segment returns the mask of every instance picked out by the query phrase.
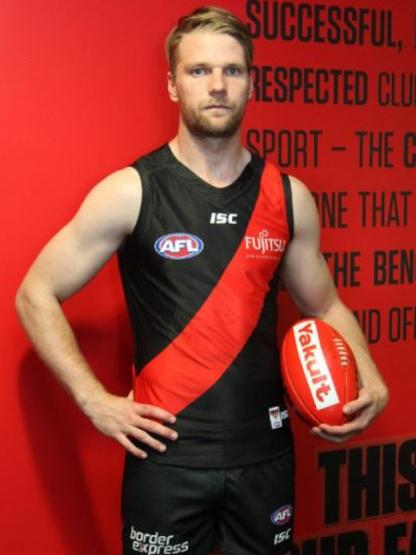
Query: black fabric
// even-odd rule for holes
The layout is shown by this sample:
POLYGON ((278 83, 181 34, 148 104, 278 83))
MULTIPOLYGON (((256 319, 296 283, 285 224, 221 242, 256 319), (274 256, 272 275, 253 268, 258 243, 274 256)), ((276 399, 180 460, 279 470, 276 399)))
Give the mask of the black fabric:
MULTIPOLYGON (((258 196, 264 161, 255 155, 235 182, 224 188, 216 188, 205 182, 175 158, 169 147, 166 145, 133 163, 141 178, 143 194, 139 218, 132 233, 119 250, 119 265, 135 342, 135 365, 137 373, 179 335, 208 298, 241 243, 258 196), (178 261, 164 258, 155 253, 155 241, 162 236, 182 230, 202 238, 204 243, 204 255, 178 261), (236 223, 214 225, 210 222, 213 212, 238 214, 236 223)), ((280 428, 272 429, 269 410, 275 408, 286 415, 279 364, 279 354, 276 343, 277 311, 276 299, 279 286, 279 274, 277 270, 270 283, 257 326, 251 336, 224 375, 207 391, 178 414, 175 428, 180 438, 175 442, 167 441, 167 452, 160 453, 142 445, 153 461, 160 463, 196 467, 207 466, 217 468, 268 460, 275 457, 293 443, 288 418, 282 419, 280 428)), ((286 204, 291 200, 286 192, 286 204)), ((292 209, 286 205, 286 213, 292 209)))
POLYGON ((286 202, 287 216, 289 231, 289 235, 290 241, 293 237, 294 229, 294 221, 293 210, 292 195, 290 179, 287 174, 282 173, 281 175, 283 184, 286 202))
POLYGON ((126 460, 122 491, 123 541, 123 555, 132 555, 136 553, 151 553, 155 555, 178 553, 188 553, 194 555, 204 555, 210 552, 215 545, 219 545, 222 550, 237 555, 280 555, 287 552, 292 544, 294 512, 294 472, 293 451, 289 449, 271 461, 224 469, 198 468, 185 468, 168 465, 158 465, 149 460, 142 461, 128 454, 126 460))
POLYGON ((260 158, 254 157, 237 180, 226 188, 216 188, 206 183, 177 160, 167 145, 136 161, 134 165, 140 176, 142 184, 142 203, 138 220, 132 233, 118 251, 119 266, 135 339, 135 363, 138 370, 162 350, 179 334, 205 301, 232 257, 242 238, 258 194, 260 178, 264 163, 260 158), (154 243, 156 238, 182 229, 204 238, 204 260, 200 257, 175 262, 154 255, 154 243), (211 213, 221 210, 240 213, 236 224, 229 227, 209 224, 211 213))

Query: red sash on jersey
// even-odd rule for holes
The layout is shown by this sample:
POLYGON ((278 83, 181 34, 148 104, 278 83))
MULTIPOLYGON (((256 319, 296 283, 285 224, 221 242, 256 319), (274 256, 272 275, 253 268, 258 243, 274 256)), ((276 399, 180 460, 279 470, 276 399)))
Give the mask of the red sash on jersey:
POLYGON ((175 415, 199 397, 218 381, 240 352, 255 329, 261 313, 270 282, 283 255, 284 247, 288 243, 289 236, 283 187, 279 171, 274 165, 266 162, 260 183, 259 194, 242 241, 224 272, 202 306, 182 331, 170 344, 143 367, 134 382, 134 398, 138 402, 162 407, 175 415), (278 251, 266 250, 279 244, 284 246, 278 251))

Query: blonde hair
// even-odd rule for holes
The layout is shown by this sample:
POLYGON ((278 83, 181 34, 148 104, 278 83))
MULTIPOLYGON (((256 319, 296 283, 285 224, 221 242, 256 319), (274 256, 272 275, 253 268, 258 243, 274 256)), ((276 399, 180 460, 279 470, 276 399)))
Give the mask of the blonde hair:
POLYGON ((217 33, 227 34, 235 38, 242 46, 244 50, 246 63, 248 68, 251 66, 254 53, 254 48, 252 40, 244 23, 232 13, 225 9, 212 6, 203 6, 193 11, 191 14, 184 16, 179 19, 177 24, 170 32, 166 40, 166 54, 171 71, 174 72, 177 61, 177 50, 180 42, 185 35, 197 29, 217 33))

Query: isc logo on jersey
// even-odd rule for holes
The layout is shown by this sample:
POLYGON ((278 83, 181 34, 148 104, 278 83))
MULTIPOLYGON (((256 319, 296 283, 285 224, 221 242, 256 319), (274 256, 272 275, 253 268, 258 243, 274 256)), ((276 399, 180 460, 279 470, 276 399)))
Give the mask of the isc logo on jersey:
POLYGON ((179 232, 175 232, 163 236, 157 239, 154 245, 155 251, 161 256, 170 259, 178 260, 191 258, 200 254, 204 248, 204 242, 198 237, 191 234, 179 232))
POLYGON ((238 214, 234 213, 226 213, 212 212, 210 218, 210 224, 237 224, 237 220, 238 214))

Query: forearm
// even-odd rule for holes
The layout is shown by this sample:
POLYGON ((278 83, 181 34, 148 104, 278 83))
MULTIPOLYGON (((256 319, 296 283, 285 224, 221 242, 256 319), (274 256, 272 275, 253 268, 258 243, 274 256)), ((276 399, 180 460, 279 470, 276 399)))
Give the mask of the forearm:
POLYGON ((89 401, 98 393, 105 391, 103 386, 95 376, 85 358, 81 352, 73 332, 57 299, 51 295, 37 295, 31 294, 23 289, 19 291, 16 300, 16 308, 21 321, 35 349, 40 357, 69 392, 83 411, 87 412, 89 401))

